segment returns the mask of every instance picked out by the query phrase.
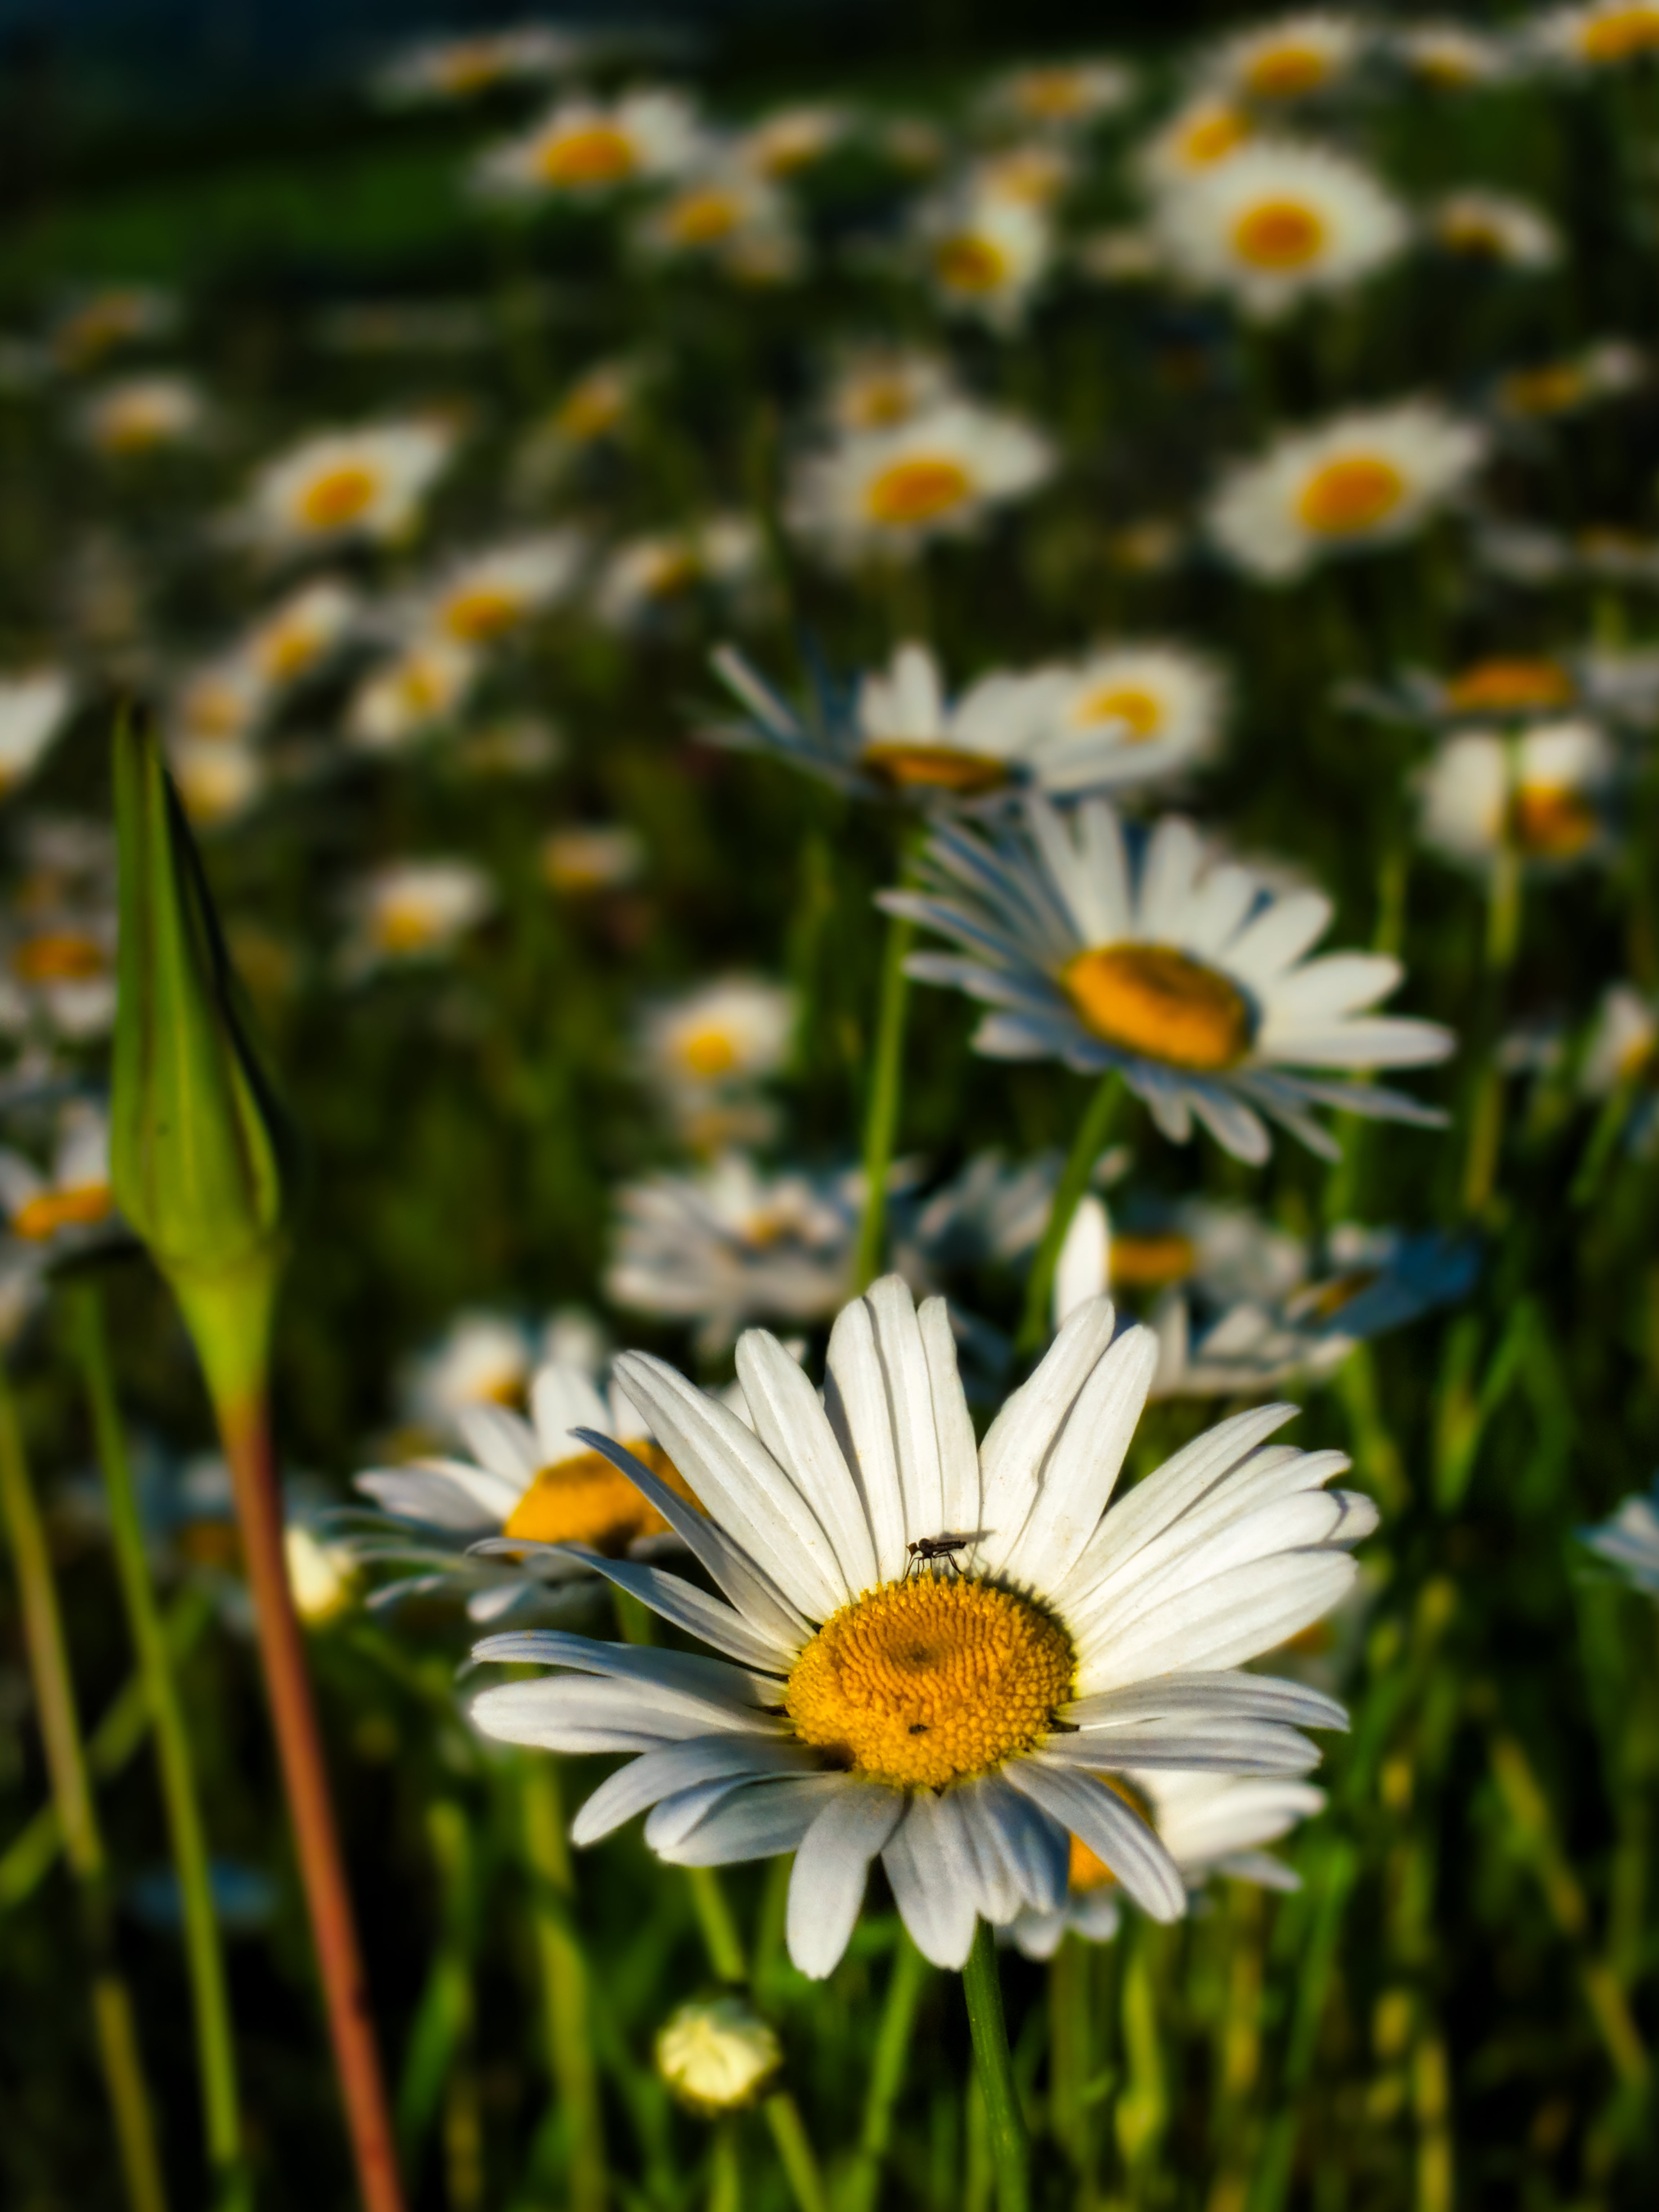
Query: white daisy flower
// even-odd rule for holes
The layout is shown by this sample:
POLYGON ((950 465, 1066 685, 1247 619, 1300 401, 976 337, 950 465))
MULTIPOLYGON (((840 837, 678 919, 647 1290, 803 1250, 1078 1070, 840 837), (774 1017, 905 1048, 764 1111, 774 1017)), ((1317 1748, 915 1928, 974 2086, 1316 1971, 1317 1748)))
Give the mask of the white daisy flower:
POLYGON ((617 1195, 617 1215, 605 1281, 606 1298, 623 1309, 700 1323, 698 1345, 711 1352, 730 1344, 746 1319, 763 1316, 805 1324, 828 1316, 844 1297, 859 1225, 863 1181, 856 1175, 764 1174, 745 1156, 732 1152, 692 1176, 660 1174, 621 1187, 617 1195))
POLYGON ((357 1474, 354 1486, 417 1536, 389 1535, 384 1527, 358 1527, 347 1540, 360 1562, 412 1566, 416 1573, 379 1588, 372 1602, 385 1606, 414 1595, 449 1595, 462 1597, 471 1619, 483 1622, 539 1602, 552 1587, 588 1576, 592 1555, 647 1559, 678 1546, 670 1524, 626 1478, 585 1439, 593 1434, 623 1445, 681 1500, 696 1507, 692 1493, 620 1387, 604 1393, 585 1367, 550 1361, 538 1368, 529 1385, 530 1418, 481 1399, 459 1403, 452 1416, 470 1456, 422 1456, 396 1468, 376 1468, 357 1474))
POLYGON ((270 679, 246 652, 236 649, 189 671, 177 684, 167 710, 167 726, 173 738, 194 744, 234 744, 251 738, 271 709, 277 694, 270 679))
POLYGON ((1188 284, 1227 292, 1246 314, 1261 321, 1278 318, 1311 294, 1346 289, 1400 256, 1409 231, 1404 210, 1364 167, 1323 147, 1278 137, 1251 140, 1182 187, 1164 192, 1156 207, 1156 225, 1173 268, 1188 284))
POLYGON ((238 657, 270 686, 283 687, 298 683, 323 665, 350 636, 361 616, 361 597, 349 585, 335 577, 321 577, 304 583, 265 611, 242 641, 238 657))
POLYGON ((375 76, 373 88, 382 98, 398 103, 469 99, 506 82, 557 76, 577 65, 585 52, 584 42, 544 26, 528 24, 468 37, 420 40, 392 58, 375 76))
MULTIPOLYGON (((1202 1771, 1137 1772, 1121 1778, 1171 1856, 1190 1894, 1218 1875, 1286 1892, 1300 1887, 1297 1875, 1262 1847, 1285 1837, 1297 1823, 1323 1810, 1326 1795, 1315 1786, 1298 1780, 1226 1775, 1202 1771)), ((1075 1835, 1070 1843, 1066 1896, 1059 1910, 1045 1914, 1026 1909, 1009 1926, 1011 1940, 1025 1956, 1039 1962, 1052 1958, 1067 1932, 1093 1942, 1110 1941, 1120 1927, 1121 1887, 1109 1867, 1075 1835)))
POLYGON ((1212 1304, 1226 1304, 1243 1300, 1267 1303, 1283 1300, 1301 1285, 1308 1273, 1309 1257, 1304 1242, 1276 1228, 1247 1206, 1191 1198, 1171 1206, 1139 1206, 1110 1214, 1103 1290, 1140 1293, 1183 1284, 1212 1304))
POLYGON ((492 643, 522 629, 528 622, 570 596, 587 553, 585 538, 574 530, 560 530, 509 542, 459 558, 423 598, 418 622, 438 636, 468 647, 492 643))
POLYGON ((920 980, 957 988, 992 1006, 975 1034, 975 1049, 993 1058, 1059 1060, 1081 1073, 1119 1072, 1171 1141, 1188 1141, 1194 1115, 1234 1157, 1260 1164, 1270 1151, 1263 1113, 1327 1158, 1337 1148, 1308 1109, 1320 1104, 1419 1123, 1439 1119, 1399 1093, 1311 1076, 1304 1069, 1402 1067, 1435 1063, 1453 1050, 1452 1034, 1437 1024, 1370 1012, 1403 977, 1399 963, 1384 955, 1346 953, 1304 957, 1331 921, 1331 902, 1315 890, 1272 891, 1259 871, 1208 848, 1186 820, 1165 817, 1144 838, 1131 837, 1105 800, 1085 800, 1068 817, 1037 796, 992 842, 951 823, 936 825, 924 854, 921 891, 885 891, 878 902, 958 943, 962 953, 911 955, 908 971, 920 980))
POLYGON ((1018 124, 1064 131, 1086 127, 1125 106, 1133 92, 1133 76, 1119 63, 1100 58, 1028 66, 1004 73, 987 88, 984 103, 990 114, 1005 116, 1018 124))
MULTIPOLYGON (((1051 704, 1052 728, 1076 749, 1076 757, 1092 757, 1087 788, 1121 788, 1180 773, 1212 757, 1218 747, 1229 707, 1229 684, 1213 662, 1178 644, 1150 643, 1110 647, 1091 655, 1054 689, 1051 704)), ((1085 788, 1082 777, 1063 787, 1085 788)))
POLYGON ((471 1309, 459 1315, 434 1345, 405 1362, 398 1375, 396 1395, 401 1419, 423 1433, 450 1440, 459 1434, 459 1415, 465 1408, 482 1404, 512 1406, 523 1397, 536 1362, 532 1334, 521 1319, 492 1311, 471 1309))
POLYGON ((105 1108, 90 1101, 75 1098, 59 1110, 51 1167, 44 1171, 21 1152, 0 1147, 0 1201, 9 1235, 32 1246, 40 1256, 56 1259, 107 1238, 116 1230, 114 1196, 110 1180, 108 1117, 105 1108))
POLYGON ((1579 1530, 1580 1540, 1601 1558, 1620 1569, 1632 1587, 1659 1599, 1659 1483, 1657 1480, 1647 1495, 1630 1495, 1606 1522, 1579 1530))
POLYGON ((646 1009, 640 1023, 640 1048, 647 1075, 668 1091, 702 1091, 757 1081, 778 1073, 787 1062, 799 1009, 795 991, 756 976, 732 975, 646 1009))
POLYGON ((206 739, 173 736, 167 743, 167 763, 188 817, 198 828, 213 828, 244 816, 263 795, 270 780, 267 757, 240 738, 206 739))
POLYGON ((1534 204, 1516 196, 1476 187, 1445 195, 1432 204, 1427 216, 1427 234, 1444 252, 1487 261, 1519 270, 1535 270, 1556 266, 1562 255, 1562 239, 1558 226, 1534 204))
POLYGON ((75 687, 66 671, 46 667, 0 677, 0 797, 27 781, 67 721, 73 703, 75 687))
POLYGON ((731 152, 737 161, 763 178, 775 181, 796 175, 825 158, 844 142, 854 129, 855 118, 848 108, 831 104, 816 103, 787 106, 766 115, 733 141, 731 152))
POLYGON ((1242 100, 1269 104, 1288 102, 1328 92, 1352 73, 1370 46, 1372 33, 1364 20, 1325 10, 1289 15, 1238 33, 1205 56, 1204 74, 1210 82, 1242 100))
POLYGON ((1659 1015, 1651 999, 1627 982, 1611 983, 1603 993, 1589 1035, 1579 1071, 1579 1087, 1585 1096, 1595 1098, 1606 1097, 1621 1086, 1644 1079, 1659 1056, 1659 1015))
POLYGON ((964 174, 957 197, 963 207, 1007 203, 1040 211, 1050 210, 1074 183, 1080 168, 1076 156, 1066 146, 1049 141, 1034 141, 1006 147, 976 159, 964 174))
POLYGON ((474 170, 476 187, 487 197, 526 200, 555 197, 587 202, 646 180, 682 173, 703 157, 707 150, 692 101, 671 89, 635 90, 609 104, 580 97, 563 101, 527 132, 486 151, 474 170))
POLYGON ((1462 730, 1450 734, 1419 775, 1419 832, 1425 842, 1455 861, 1484 870, 1508 854, 1529 865, 1559 869, 1604 854, 1610 842, 1606 808, 1618 761, 1607 738, 1593 723, 1572 720, 1537 725, 1513 735, 1491 730, 1462 730))
POLYGON ((167 374, 131 377, 103 387, 83 402, 78 418, 80 434, 94 450, 109 458, 118 459, 190 441, 199 434, 206 420, 206 408, 199 387, 185 377, 167 374))
POLYGON ((1465 486, 1485 457, 1487 441, 1483 429, 1426 400, 1410 400, 1383 407, 1350 410, 1314 428, 1282 433, 1261 458, 1232 466, 1209 499, 1206 520, 1208 534, 1221 552, 1246 573, 1267 582, 1292 581, 1328 555, 1390 544, 1407 536, 1465 486))
POLYGON ((417 636, 395 657, 368 673, 354 691, 346 711, 344 730, 350 743, 366 750, 393 751, 453 721, 477 679, 483 666, 478 651, 441 635, 417 636))
POLYGON ((1652 0, 1596 0, 1596 4, 1553 10, 1527 26, 1528 40, 1544 58, 1577 68, 1609 69, 1642 62, 1659 53, 1659 5, 1652 0))
POLYGON ((757 524, 746 515, 713 515, 683 530, 654 532, 630 539, 616 548, 601 568, 592 596, 594 617, 607 628, 625 631, 683 614, 688 600, 702 588, 729 594, 753 583, 759 569, 763 544, 757 524))
POLYGON ((890 428, 854 434, 797 463, 789 487, 785 515, 791 529, 833 562, 851 564, 872 558, 913 558, 933 537, 975 535, 994 508, 1031 494, 1053 473, 1056 459, 1049 441, 1020 417, 960 398, 941 404, 890 428))
POLYGON ((1158 1346, 1157 1364, 1148 1395, 1154 1400, 1257 1397, 1294 1379, 1306 1387, 1327 1381, 1352 1350, 1354 1340, 1288 1319, 1282 1309, 1245 1300, 1200 1322, 1185 1292, 1177 1287, 1164 1295, 1147 1319, 1158 1346))
POLYGON ((539 848, 539 863, 544 881, 555 893, 573 897, 622 887, 638 880, 647 863, 644 844, 637 831, 625 825, 582 825, 550 831, 539 848))
POLYGON ((63 368, 77 371, 88 368, 121 345, 167 333, 178 319, 178 302, 174 296, 153 287, 111 287, 84 296, 54 323, 51 336, 52 348, 63 368))
POLYGON ((115 962, 116 919, 112 908, 67 906, 59 910, 31 915, 7 928, 0 957, 0 1033, 14 1036, 36 1034, 79 1043, 106 1034, 112 1024, 116 1001, 115 962))
POLYGON ((462 937, 494 908, 497 895, 487 874, 471 863, 458 860, 435 859, 394 862, 378 868, 357 884, 352 897, 354 921, 345 954, 347 972, 359 976, 378 967, 443 957, 454 950, 462 937))
POLYGON ((451 455, 456 440, 453 430, 433 420, 410 419, 348 430, 316 434, 264 465, 252 484, 244 512, 248 533, 273 551, 288 553, 360 537, 386 540, 405 534, 416 521, 425 496, 451 455))
POLYGON ((891 428, 958 397, 951 366, 939 356, 911 349, 874 343, 854 347, 842 356, 834 368, 823 400, 823 412, 830 425, 839 432, 854 433, 891 428))
POLYGON ((961 1967, 981 1917, 997 1925, 1063 1903, 1071 1834, 1079 1835, 1153 1917, 1178 1917, 1187 1900, 1178 1868, 1111 1777, 1148 1767, 1295 1776, 1317 1756, 1295 1724, 1341 1726, 1341 1709, 1316 1693, 1243 1672, 1241 1664, 1328 1612, 1353 1580, 1349 1548, 1376 1525, 1369 1499, 1322 1487, 1346 1461, 1263 1444, 1291 1410, 1276 1405, 1211 1431, 1107 1511, 1155 1356, 1147 1332, 1133 1328, 1114 1343, 1112 1308, 1100 1299, 1075 1317, 976 1449, 942 1300, 915 1309, 902 1282, 890 1276, 842 1310, 831 1336, 823 1400, 781 1345, 758 1330, 740 1340, 737 1370, 754 1427, 652 1357, 623 1355, 621 1379, 706 1507, 702 1517, 617 1446, 606 1449, 681 1534, 722 1594, 714 1598, 661 1570, 616 1563, 599 1569, 721 1655, 718 1659, 555 1635, 491 1638, 474 1656, 541 1662, 562 1672, 486 1691, 471 1711, 486 1734, 550 1748, 642 1753, 588 1797, 572 1833, 590 1844, 647 1808, 647 1842, 670 1862, 708 1864, 794 1852, 786 1929, 793 1962, 817 1978, 839 1962, 860 1910, 869 1862, 880 1854, 910 1936, 935 1965, 961 1967))
POLYGON ((1518 58, 1508 41, 1454 21, 1435 21, 1400 27, 1389 36, 1391 50, 1407 70, 1429 86, 1450 91, 1499 82, 1516 73, 1518 58))
POLYGON ((1573 356, 1507 374, 1498 380, 1491 401, 1498 415, 1527 420, 1552 418, 1573 414, 1603 399, 1620 397, 1643 384, 1650 375, 1649 362, 1641 349, 1620 338, 1601 341, 1573 356))
POLYGON ((926 203, 917 210, 914 231, 938 298, 945 309, 971 314, 1005 333, 1021 325, 1053 259, 1052 230, 1043 207, 1030 202, 986 191, 974 191, 926 203))
POLYGON ((689 174, 641 218, 634 235, 643 253, 659 258, 685 258, 710 262, 739 281, 767 281, 769 256, 776 278, 793 272, 800 261, 801 249, 790 204, 767 178, 730 161, 689 174))
POLYGON ((1189 185, 1203 177, 1216 164, 1230 157, 1255 137, 1258 125, 1249 110, 1231 98, 1205 93, 1188 102, 1138 149, 1133 167, 1144 187, 1155 193, 1189 185))

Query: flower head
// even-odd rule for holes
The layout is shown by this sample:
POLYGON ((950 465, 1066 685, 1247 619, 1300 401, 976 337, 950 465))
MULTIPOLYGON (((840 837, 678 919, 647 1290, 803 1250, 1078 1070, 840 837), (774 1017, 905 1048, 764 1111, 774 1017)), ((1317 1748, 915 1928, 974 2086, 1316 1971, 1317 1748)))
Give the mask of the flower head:
POLYGON ((245 514, 249 534, 274 551, 289 552, 336 544, 350 538, 392 538, 405 533, 416 520, 427 492, 448 460, 454 443, 453 432, 433 420, 410 420, 313 435, 264 465, 251 487, 245 514))
POLYGON ((654 2048, 658 2070, 675 2094, 693 2110, 708 2118, 743 2109, 763 2093, 782 2064, 782 2049, 775 2032, 742 1996, 728 1995, 691 2001, 678 2008, 659 2033, 654 2048))
POLYGON ((393 57, 377 75, 374 88, 391 103, 467 100, 507 82, 555 76, 575 66, 584 51, 580 41, 541 25, 527 24, 467 37, 420 40, 393 57))
POLYGON ((1483 260, 1515 270, 1538 270, 1554 266, 1561 258, 1562 242, 1559 228, 1540 208, 1516 196, 1480 188, 1470 188, 1441 197, 1428 211, 1428 235, 1443 252, 1463 258, 1483 260))
POLYGON ((1607 70, 1639 63, 1659 55, 1659 5, 1653 0, 1593 0, 1593 4, 1553 10, 1529 27, 1529 42, 1547 58, 1580 69, 1607 70))
POLYGON ((463 936, 493 909, 497 894, 487 874, 472 864, 460 860, 434 859, 391 863, 376 870, 356 887, 352 902, 356 918, 345 958, 350 971, 359 975, 380 967, 445 957, 456 948, 463 936))
POLYGON ((641 89, 607 103, 580 97, 563 100, 526 133, 486 151, 475 171, 476 187, 486 197, 532 201, 548 198, 590 203, 649 179, 675 175, 690 167, 705 150, 694 106, 683 94, 666 89, 641 89))
POLYGON ((0 1200, 9 1235, 26 1243, 41 1260, 57 1260, 103 1241, 118 1231, 110 1174, 108 1114, 102 1105, 83 1099, 71 1099, 59 1111, 51 1165, 44 1171, 22 1152, 0 1148, 0 1200))
POLYGON ((1425 842, 1456 862, 1484 869, 1507 853, 1534 866, 1560 870, 1605 854, 1610 845, 1607 807, 1616 763, 1613 748, 1596 725, 1577 720, 1534 724, 1513 735, 1490 729, 1462 729, 1449 735, 1419 775, 1420 832, 1425 842))
POLYGON ((1516 71, 1518 58, 1514 47, 1501 37, 1475 31, 1461 23, 1447 21, 1401 27, 1390 35, 1392 51, 1407 70, 1426 86, 1446 91, 1463 90, 1504 81, 1516 71))
POLYGON ((153 374, 131 377, 106 386, 88 397, 81 410, 80 428, 85 441, 97 452, 111 459, 119 459, 187 441, 200 432, 207 413, 199 389, 190 380, 179 375, 153 374))
POLYGON ((891 427, 851 434, 798 462, 789 488, 786 517, 793 532, 836 562, 913 557, 932 538, 974 535, 994 508, 1030 494, 1052 473, 1055 460, 1048 441, 1022 419, 963 398, 944 402, 891 427))
POLYGON ((1369 27, 1361 19, 1329 11, 1312 11, 1287 16, 1238 33, 1206 56, 1206 76, 1212 83, 1243 100, 1274 106, 1328 93, 1352 72, 1370 43, 1369 27))

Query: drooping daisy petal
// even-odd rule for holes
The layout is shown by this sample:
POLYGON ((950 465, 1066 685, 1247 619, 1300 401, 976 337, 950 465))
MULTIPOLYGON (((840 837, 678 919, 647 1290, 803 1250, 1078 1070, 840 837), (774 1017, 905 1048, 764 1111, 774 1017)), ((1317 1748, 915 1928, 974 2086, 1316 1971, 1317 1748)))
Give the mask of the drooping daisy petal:
POLYGON ((1112 1870, 1132 1897, 1154 1919, 1168 1922, 1182 1916, 1187 1894, 1173 1862, 1154 1833, 1127 1802, 1102 1783, 1039 1754, 1008 1771, 1009 1782, 1072 1833, 1078 1835, 1112 1870))
POLYGON ((884 1850, 904 1812, 904 1800, 896 1793, 874 1786, 849 1785, 832 1796, 802 1838, 791 1875, 787 1917, 787 1936, 790 1959, 799 1972, 822 1979, 840 1962, 862 1904, 870 1862, 884 1850))

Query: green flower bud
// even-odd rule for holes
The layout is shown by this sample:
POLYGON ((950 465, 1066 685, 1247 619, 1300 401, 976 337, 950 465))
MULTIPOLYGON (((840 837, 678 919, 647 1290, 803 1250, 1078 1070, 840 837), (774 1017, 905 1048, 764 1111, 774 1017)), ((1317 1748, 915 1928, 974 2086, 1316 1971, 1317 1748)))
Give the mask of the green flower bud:
POLYGON ((283 1257, 282 1120, 252 1042, 242 995, 223 944, 197 848, 155 744, 143 731, 124 722, 115 734, 114 780, 119 861, 118 999, 113 1053, 111 1168, 117 1202, 178 1297, 219 1412, 246 1407, 263 1393, 272 1307, 283 1257))
POLYGON ((708 2118, 749 2106, 770 2087, 781 2065, 782 2050, 775 2032, 743 1997, 726 1995, 690 2001, 677 2010, 659 2033, 654 2051, 659 2073, 678 2098, 693 2110, 708 2118))

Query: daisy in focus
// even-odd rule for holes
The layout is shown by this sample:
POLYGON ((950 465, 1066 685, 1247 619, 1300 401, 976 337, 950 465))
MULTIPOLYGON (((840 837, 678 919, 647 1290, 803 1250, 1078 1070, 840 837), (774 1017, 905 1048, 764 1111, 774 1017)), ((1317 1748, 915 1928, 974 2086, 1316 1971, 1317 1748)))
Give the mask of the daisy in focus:
POLYGON ((47 667, 0 677, 0 798, 17 787, 30 776, 66 723, 74 701, 74 686, 66 671, 47 667))
POLYGON ((1206 518, 1206 531, 1219 551, 1246 574, 1271 583, 1290 582, 1329 556, 1389 545, 1408 536, 1466 486, 1486 456, 1486 433, 1430 401, 1413 400, 1380 408, 1352 410, 1316 428, 1282 433, 1261 458, 1232 466, 1211 495, 1206 518))
POLYGON ((1305 957, 1332 920, 1332 903, 1316 890, 1273 891, 1260 872, 1207 847, 1187 821, 1165 817, 1143 837, 1129 834, 1105 800, 1085 800, 1067 817, 1036 796, 993 840, 945 823, 935 826, 922 859, 922 890, 882 893, 882 906, 957 943, 960 953, 913 953, 907 971, 919 980, 958 988, 991 1006, 974 1034, 974 1049, 994 1059, 1057 1059, 1080 1073, 1119 1073, 1170 1141, 1188 1141, 1195 1116, 1234 1157, 1259 1164, 1271 1150, 1264 1114, 1327 1158, 1338 1150, 1309 1109, 1327 1104, 1370 1116, 1432 1123, 1439 1118, 1401 1093, 1304 1072, 1433 1065, 1452 1052, 1454 1037, 1439 1025, 1371 1012, 1403 979, 1400 963, 1385 955, 1351 953, 1305 957))
POLYGON ((1157 228, 1173 270, 1194 288, 1225 291, 1253 319, 1276 319, 1311 294, 1344 290, 1398 258, 1409 232, 1404 211, 1389 191, 1362 165, 1320 146, 1280 138, 1261 138, 1213 163, 1184 188, 1164 193, 1157 208, 1157 228))
POLYGON ((386 541, 406 535, 417 520, 426 496, 451 456, 455 441, 453 431, 434 421, 413 419, 311 436, 264 465, 253 480, 243 514, 248 535, 273 553, 289 554, 358 538, 386 541))
POLYGON ((945 402, 892 426, 846 435, 834 446, 804 457, 793 471, 786 507, 787 526, 813 550, 837 564, 913 558, 933 538, 975 535, 996 508, 1032 494, 1053 473, 1056 458, 1048 440, 1018 416, 960 398, 945 402))
POLYGON ((722 1595, 715 1598, 658 1569, 632 1570, 634 1593, 721 1656, 703 1657, 551 1635, 494 1638, 474 1657, 538 1662, 560 1673, 483 1692, 471 1714, 487 1735, 544 1747, 643 1753, 588 1797, 572 1833, 589 1844, 647 1810, 646 1841, 671 1863, 711 1864, 793 1852, 786 1930, 795 1966, 820 1979, 838 1964, 860 1909, 869 1863, 879 1854, 911 1939, 934 1965, 961 1968, 977 1926, 1062 1909, 1074 1834, 1155 1919, 1179 1917, 1187 1893, 1174 1860, 1113 1778, 1146 1766, 1294 1777, 1317 1758, 1297 1725, 1343 1726, 1342 1710, 1314 1692, 1242 1671, 1242 1663, 1320 1618, 1352 1583, 1352 1547, 1376 1523, 1369 1499, 1322 1487, 1346 1461, 1264 1443, 1292 1410, 1273 1405, 1211 1431, 1106 1510, 1146 1393, 1154 1353, 1147 1332, 1133 1328, 1114 1343, 1112 1307, 1101 1299, 1078 1314, 976 1448, 943 1301, 915 1308, 902 1282, 890 1276, 840 1312, 830 1342, 823 1400, 782 1346, 760 1330, 740 1340, 737 1369, 754 1428, 656 1358, 629 1353, 617 1363, 623 1384, 704 1505, 705 1520, 617 1446, 606 1452, 676 1528, 722 1595))
POLYGON ((459 860, 434 859, 394 862, 377 869, 358 884, 353 896, 354 921, 342 960, 347 974, 359 977, 378 969, 446 957, 457 948, 464 936, 494 909, 497 896, 487 875, 471 863, 459 860))
POLYGON ((207 416, 200 389, 188 379, 174 375, 134 376, 105 387, 85 400, 79 418, 81 434, 94 451, 110 459, 120 459, 188 441, 200 434, 207 416))
POLYGON ((1370 29, 1363 19, 1331 11, 1311 11, 1287 16, 1239 33, 1214 49, 1205 59, 1206 80, 1241 100, 1268 105, 1287 103, 1328 93, 1352 74, 1370 45, 1370 29))
POLYGON ((1455 862, 1485 871, 1507 856, 1546 870, 1569 867, 1606 854, 1611 836, 1607 809, 1618 761, 1606 734, 1592 723, 1571 720, 1539 724, 1514 735, 1491 730, 1461 730, 1448 736, 1419 776, 1419 830, 1424 842, 1455 862))
POLYGON ((590 203, 643 181, 673 176, 690 168, 705 151, 693 104, 682 94, 665 89, 641 89, 608 103, 578 97, 562 102, 528 132, 485 152, 474 171, 477 189, 486 197, 526 201, 550 198, 590 203))

